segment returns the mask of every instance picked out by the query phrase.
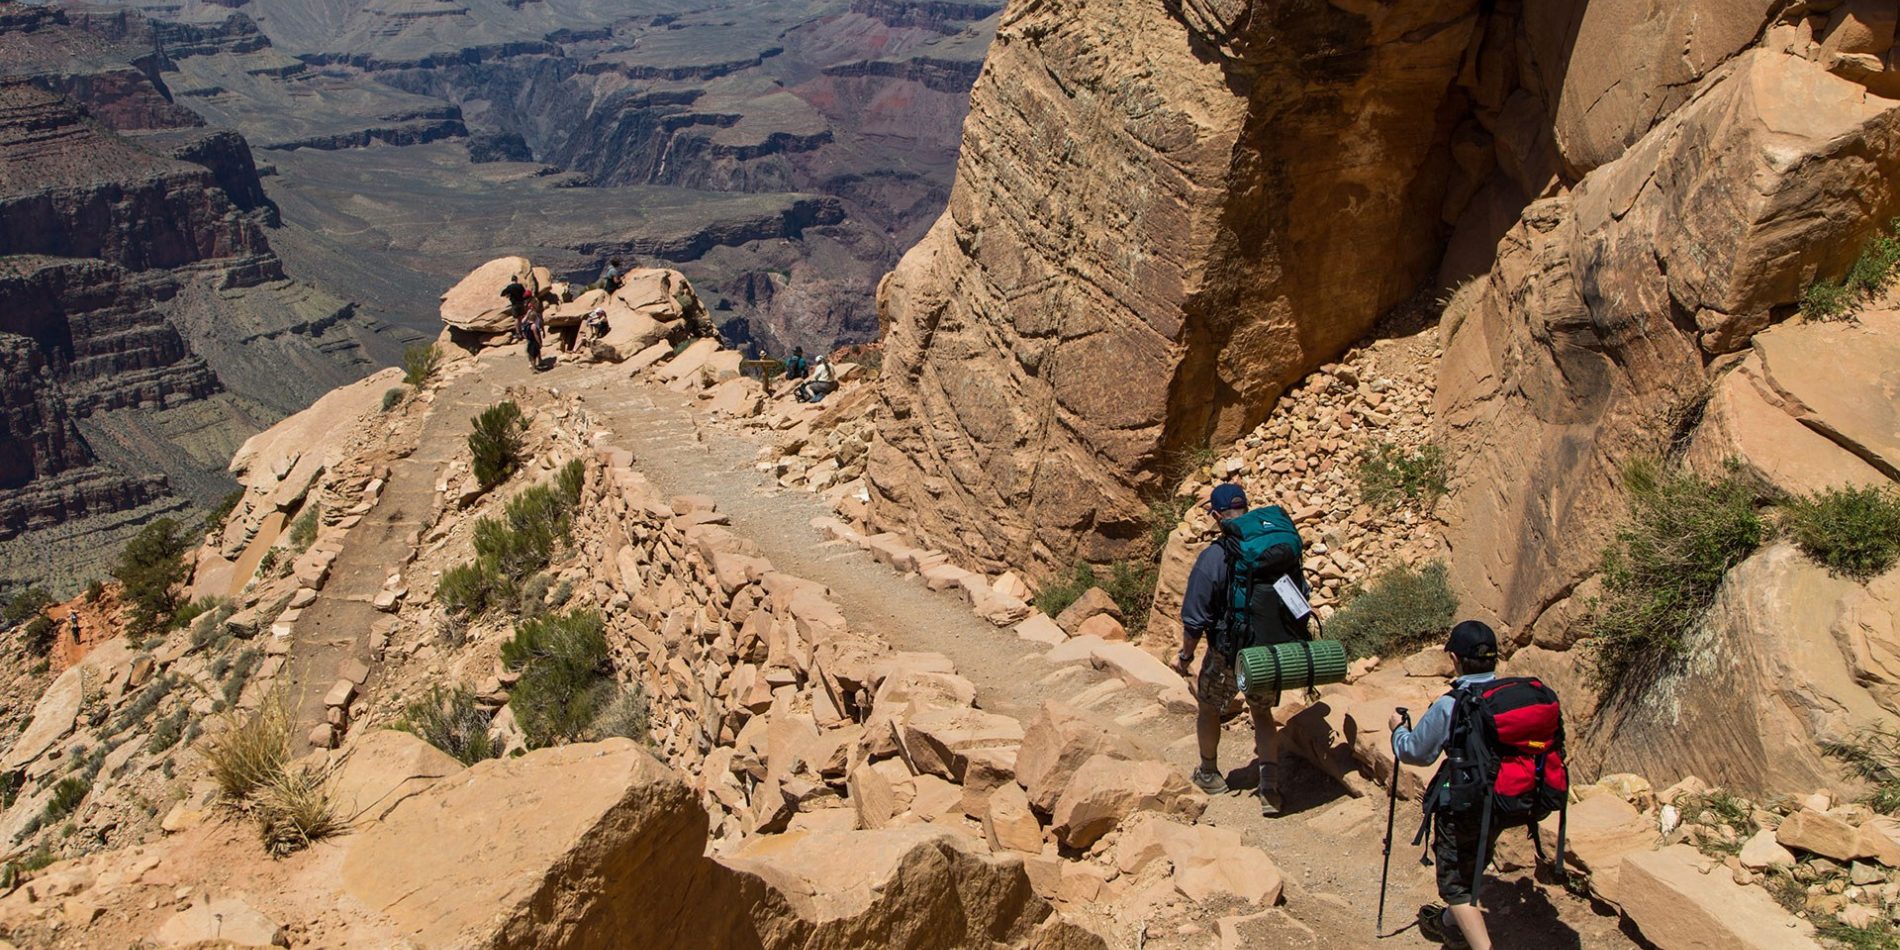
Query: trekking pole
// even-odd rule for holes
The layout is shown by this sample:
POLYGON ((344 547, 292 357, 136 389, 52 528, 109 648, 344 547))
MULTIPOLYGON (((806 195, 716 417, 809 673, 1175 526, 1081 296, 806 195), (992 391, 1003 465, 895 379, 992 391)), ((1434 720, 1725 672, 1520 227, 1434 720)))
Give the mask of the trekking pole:
MULTIPOLYGON (((1389 788, 1387 824, 1385 835, 1380 894, 1376 927, 1376 935, 1381 937, 1385 935, 1383 920, 1386 903, 1398 787, 1400 775, 1400 764, 1395 746, 1393 772, 1389 788)), ((1401 718, 1403 728, 1411 729, 1411 721, 1408 709, 1401 707, 1395 710, 1401 718)))

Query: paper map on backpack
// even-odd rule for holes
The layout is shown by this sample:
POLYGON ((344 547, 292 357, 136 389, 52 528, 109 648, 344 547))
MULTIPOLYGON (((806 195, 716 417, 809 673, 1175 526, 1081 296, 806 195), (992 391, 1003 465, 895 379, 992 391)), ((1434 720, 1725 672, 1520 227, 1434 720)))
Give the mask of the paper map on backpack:
POLYGON ((1284 604, 1296 621, 1311 615, 1311 607, 1291 575, 1284 575, 1272 585, 1284 604))

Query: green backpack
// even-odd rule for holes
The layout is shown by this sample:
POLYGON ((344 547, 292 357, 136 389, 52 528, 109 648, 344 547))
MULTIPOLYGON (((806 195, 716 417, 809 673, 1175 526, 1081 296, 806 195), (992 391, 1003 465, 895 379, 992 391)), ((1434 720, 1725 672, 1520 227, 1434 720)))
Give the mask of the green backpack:
POLYGON ((1224 548, 1230 569, 1229 597, 1218 646, 1230 658, 1243 648, 1309 640, 1311 615, 1296 618, 1273 588, 1275 583, 1286 577, 1299 587, 1302 580, 1301 539, 1289 516, 1280 506, 1268 506, 1222 522, 1220 543, 1224 548))

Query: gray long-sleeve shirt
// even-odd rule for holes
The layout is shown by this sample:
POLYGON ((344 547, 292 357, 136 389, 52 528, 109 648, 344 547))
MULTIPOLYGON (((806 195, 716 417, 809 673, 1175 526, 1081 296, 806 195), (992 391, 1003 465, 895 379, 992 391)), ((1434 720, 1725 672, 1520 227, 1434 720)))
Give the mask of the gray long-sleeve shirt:
MULTIPOLYGON (((1411 730, 1402 726, 1393 732, 1392 741, 1394 752, 1400 761, 1414 765, 1428 765, 1437 759, 1449 738, 1454 701, 1450 694, 1437 698, 1411 730)), ((1455 678, 1452 684, 1453 690, 1466 685, 1488 682, 1495 679, 1495 673, 1479 673, 1455 678)))
POLYGON ((1225 596, 1231 572, 1223 546, 1216 543, 1205 548, 1197 558, 1192 568, 1185 591, 1180 616, 1185 630, 1190 637, 1196 640, 1213 629, 1224 615, 1226 607, 1225 596))

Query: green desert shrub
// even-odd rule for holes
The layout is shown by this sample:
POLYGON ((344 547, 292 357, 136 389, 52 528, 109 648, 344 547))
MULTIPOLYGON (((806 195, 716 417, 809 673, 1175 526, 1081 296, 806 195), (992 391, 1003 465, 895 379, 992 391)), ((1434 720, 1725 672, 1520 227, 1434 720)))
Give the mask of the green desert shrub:
POLYGON ((1338 612, 1325 624, 1325 636, 1341 641, 1353 658, 1375 655, 1391 657, 1414 650, 1433 641, 1442 640, 1456 618, 1458 602, 1449 586, 1447 565, 1435 561, 1416 569, 1402 565, 1389 568, 1374 577, 1369 584, 1348 591, 1338 612))
POLYGON ((491 489, 507 480, 519 467, 524 446, 526 423, 518 406, 513 401, 504 401, 488 408, 472 420, 472 431, 467 440, 471 452, 473 473, 482 489, 491 489))
POLYGON ((221 530, 226 520, 234 510, 243 497, 245 489, 239 488, 224 495, 218 505, 208 512, 200 525, 198 534, 205 535, 221 530))
POLYGON ((131 605, 130 632, 136 635, 161 630, 178 606, 178 588, 186 578, 189 569, 184 556, 192 544, 173 518, 160 518, 146 525, 122 549, 113 573, 120 582, 131 605))
POLYGON ((452 612, 467 616, 477 616, 489 610, 491 597, 496 593, 496 579, 478 562, 467 562, 446 569, 437 582, 436 600, 452 612))
POLYGON ((229 669, 229 674, 222 687, 222 693, 225 705, 229 707, 235 706, 251 676, 262 663, 263 657, 259 651, 253 648, 248 648, 239 653, 229 669))
POLYGON ((229 599, 215 596, 204 596, 181 606, 172 615, 170 623, 173 629, 185 628, 204 617, 215 617, 221 610, 227 617, 232 611, 229 599))
POLYGON ((413 387, 421 387, 433 377, 441 362, 441 351, 434 343, 408 346, 403 352, 404 382, 413 387))
POLYGON ((1408 501, 1427 506, 1433 504, 1446 490, 1447 468, 1442 447, 1430 444, 1408 451, 1388 442, 1380 442, 1362 452, 1355 470, 1361 496, 1367 503, 1388 508, 1408 501))
POLYGON ((583 492, 585 476, 585 463, 579 458, 568 461, 558 472, 556 478, 556 490, 559 502, 563 508, 570 511, 579 505, 583 492))
POLYGON ((59 780, 54 786, 52 794, 42 812, 42 825, 50 824, 73 813, 82 803, 91 790, 91 784, 87 779, 76 776, 69 776, 59 780))
POLYGON ((300 553, 307 550, 313 543, 317 535, 320 523, 321 505, 312 498, 304 507, 301 513, 292 523, 289 533, 289 539, 292 550, 300 553))
POLYGON ((1809 320, 1832 320, 1853 316, 1868 299, 1884 290, 1894 279, 1896 267, 1900 265, 1900 219, 1896 219, 1878 233, 1866 244, 1846 275, 1838 280, 1817 279, 1804 288, 1800 305, 1801 316, 1809 320))
POLYGON ((517 627, 514 637, 502 645, 501 656, 504 666, 521 674, 511 691, 509 704, 531 748, 584 739, 590 726, 613 698, 613 684, 606 676, 607 650, 602 619, 594 610, 577 610, 526 620, 517 627))
POLYGON ((155 754, 161 753, 175 745, 183 737, 190 714, 189 709, 180 708, 159 722, 152 732, 147 742, 146 749, 148 753, 155 754))
POLYGON ((1067 573, 1051 579, 1040 587, 1034 599, 1034 606, 1051 617, 1059 615, 1091 588, 1097 585, 1097 577, 1093 566, 1085 562, 1077 561, 1067 573))
POLYGON ((387 413, 399 406, 406 395, 406 391, 400 387, 393 387, 385 391, 381 403, 381 411, 387 413))
POLYGON ((1720 479, 1706 480, 1686 472, 1665 472, 1655 461, 1639 460, 1624 469, 1631 509, 1603 556, 1604 591, 1588 623, 1597 682, 1606 691, 1629 686, 1632 673, 1639 679, 1649 676, 1680 654, 1686 639, 1707 612, 1728 570, 1756 549, 1766 537, 1766 526, 1756 507, 1757 495, 1733 467, 1720 479))
POLYGON ((23 629, 22 637, 23 645, 30 656, 43 657, 49 655, 57 640, 60 627, 58 622, 45 615, 36 615, 33 619, 29 620, 23 629))
POLYGON ((432 687, 428 695, 407 705, 401 718, 392 728, 412 733, 467 765, 499 756, 501 748, 488 734, 493 718, 490 712, 477 704, 473 691, 461 684, 447 690, 439 685, 432 687))
POLYGON ((42 614, 55 603, 53 599, 43 588, 29 585, 13 594, 0 609, 0 626, 11 628, 42 614))
POLYGON ((1836 573, 1863 579, 1883 573, 1900 560, 1900 491, 1889 487, 1865 487, 1861 488, 1836 488, 1786 502, 1781 524, 1790 538, 1806 553, 1836 573))
POLYGON ((1131 634, 1139 634, 1145 625, 1152 603, 1158 568, 1151 562, 1117 561, 1107 565, 1105 571, 1085 562, 1077 561, 1067 573, 1042 586, 1034 599, 1034 606, 1050 616, 1059 615, 1091 588, 1099 587, 1113 599, 1124 615, 1124 625, 1131 634))
POLYGON ((474 616, 505 605, 532 611, 546 594, 545 584, 537 591, 527 590, 529 580, 548 566, 556 550, 571 538, 572 506, 563 504, 560 492, 546 485, 535 485, 508 501, 500 517, 478 519, 472 532, 476 559, 448 569, 438 581, 437 599, 462 616, 474 616))

